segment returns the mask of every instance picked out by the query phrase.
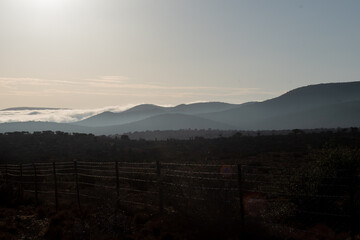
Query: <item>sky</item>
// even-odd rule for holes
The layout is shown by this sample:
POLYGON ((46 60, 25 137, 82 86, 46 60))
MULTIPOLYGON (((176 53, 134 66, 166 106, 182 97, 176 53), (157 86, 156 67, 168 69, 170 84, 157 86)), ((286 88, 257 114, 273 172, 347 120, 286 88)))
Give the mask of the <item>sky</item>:
POLYGON ((219 101, 233 103, 241 103, 249 101, 260 101, 275 97, 297 87, 318 83, 360 81, 360 1, 356 0, 235 0, 51 0, 0 0, 0 109, 12 107, 52 107, 86 109, 103 109, 112 106, 129 106, 142 103, 165 105, 209 101, 219 101))

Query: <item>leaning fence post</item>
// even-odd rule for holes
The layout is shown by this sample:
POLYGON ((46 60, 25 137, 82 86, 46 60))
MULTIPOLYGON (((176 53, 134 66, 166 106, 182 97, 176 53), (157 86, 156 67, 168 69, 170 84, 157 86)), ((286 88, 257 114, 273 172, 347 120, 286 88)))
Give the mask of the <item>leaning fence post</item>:
POLYGON ((33 163, 34 175, 34 179, 35 191, 35 195, 36 205, 38 205, 38 189, 37 174, 36 167, 35 163, 33 163))
POLYGON ((119 198, 119 173, 118 166, 118 162, 116 159, 115 163, 116 179, 116 184, 117 198, 119 198))
POLYGON ((80 198, 79 190, 78 177, 77 163, 75 160, 74 163, 74 168, 75 182, 76 186, 77 198, 78 206, 81 211, 80 198))
POLYGON ((161 172, 161 168, 160 163, 157 159, 156 163, 157 177, 158 188, 159 194, 159 211, 162 215, 163 211, 163 193, 162 189, 161 172))
POLYGON ((57 211, 58 213, 58 193, 57 184, 56 169, 56 165, 54 161, 53 163, 53 170, 54 184, 55 200, 56 213, 57 211))
POLYGON ((237 165, 238 171, 238 190, 239 194, 240 212, 240 216, 241 224, 244 224, 244 207, 243 190, 242 172, 242 168, 240 164, 237 165))

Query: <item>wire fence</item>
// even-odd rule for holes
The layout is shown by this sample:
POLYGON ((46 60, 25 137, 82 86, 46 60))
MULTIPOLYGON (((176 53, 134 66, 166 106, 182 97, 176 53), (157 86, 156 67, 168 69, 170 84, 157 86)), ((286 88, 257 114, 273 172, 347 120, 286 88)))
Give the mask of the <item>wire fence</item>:
POLYGON ((304 223, 319 222, 328 222, 344 229, 351 231, 353 237, 357 228, 359 198, 358 197, 359 189, 357 182, 358 175, 350 174, 351 169, 339 169, 345 173, 340 176, 321 176, 315 179, 299 174, 299 169, 293 167, 261 166, 256 166, 241 164, 193 164, 166 162, 124 162, 120 161, 104 162, 73 161, 69 162, 12 164, 0 164, 1 183, 12 186, 18 193, 18 197, 23 198, 25 193, 34 199, 36 204, 45 203, 53 203, 57 211, 64 201, 74 201, 80 209, 85 205, 96 203, 114 203, 118 207, 146 209, 150 211, 171 212, 202 218, 214 218, 243 223, 250 219, 273 224, 287 224, 289 231, 304 223))

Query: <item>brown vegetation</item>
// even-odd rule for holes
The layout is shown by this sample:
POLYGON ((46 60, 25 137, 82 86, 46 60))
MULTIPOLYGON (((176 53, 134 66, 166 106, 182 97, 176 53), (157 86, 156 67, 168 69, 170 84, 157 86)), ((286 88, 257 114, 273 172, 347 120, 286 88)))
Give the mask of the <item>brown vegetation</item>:
MULTIPOLYGON (((228 238, 255 239, 348 239, 357 232, 358 226, 354 225, 358 217, 358 191, 353 181, 359 174, 358 152, 360 133, 352 130, 342 130, 337 132, 324 132, 308 134, 295 132, 288 135, 248 137, 239 134, 229 138, 155 141, 137 141, 78 134, 73 135, 47 132, 34 134, 20 133, 0 135, 0 151, 1 167, 0 204, 2 208, 0 219, 0 239, 19 239, 23 238, 44 239, 220 239, 228 238), (34 185, 19 185, 15 176, 21 171, 17 164, 22 164, 24 173, 32 176, 32 162, 42 162, 38 167, 39 206, 34 210, 34 185), (55 212, 52 167, 52 162, 56 163, 58 176, 59 210, 55 212), (80 189, 81 209, 77 206, 73 159, 78 162, 77 169, 78 185, 80 189), (242 167, 241 187, 239 187, 237 165, 242 167), (245 222, 241 220, 241 197, 244 203, 245 222), (163 213, 159 213, 159 196, 162 195, 163 213), (156 161, 161 164, 161 173, 157 172, 156 161), (33 192, 21 193, 23 188, 33 192), (116 185, 116 178, 122 180, 116 185), (67 191, 73 195, 63 195, 67 191), (116 173, 116 160, 119 164, 116 173)), ((22 181, 33 182, 35 177, 27 177, 22 181)))

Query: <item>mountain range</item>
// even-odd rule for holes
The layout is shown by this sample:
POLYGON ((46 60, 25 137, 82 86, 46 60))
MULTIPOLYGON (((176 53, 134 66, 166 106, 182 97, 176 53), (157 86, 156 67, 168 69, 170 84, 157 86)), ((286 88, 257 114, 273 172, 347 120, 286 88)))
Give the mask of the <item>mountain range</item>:
POLYGON ((321 84, 302 87, 292 90, 278 97, 261 102, 250 102, 242 104, 233 104, 218 102, 212 102, 188 104, 183 104, 173 107, 164 107, 148 104, 142 104, 121 112, 117 113, 107 111, 77 122, 67 123, 41 122, 24 122, 4 123, 0 124, 0 132, 29 131, 29 132, 50 130, 55 131, 89 133, 100 135, 122 134, 127 132, 165 130, 198 129, 243 130, 266 130, 299 129, 354 127, 360 127, 360 81, 354 82, 321 84))

